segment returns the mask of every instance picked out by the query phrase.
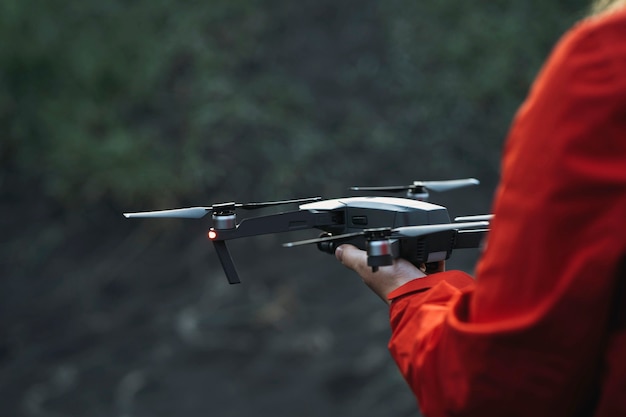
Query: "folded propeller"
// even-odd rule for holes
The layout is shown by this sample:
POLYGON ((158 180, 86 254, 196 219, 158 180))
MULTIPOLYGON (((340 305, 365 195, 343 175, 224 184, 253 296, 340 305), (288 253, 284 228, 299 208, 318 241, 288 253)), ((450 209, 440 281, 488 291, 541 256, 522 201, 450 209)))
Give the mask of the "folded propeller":
POLYGON ((232 214, 235 209, 253 210, 272 206, 297 203, 306 203, 321 200, 321 197, 306 198, 287 200, 263 202, 237 203, 233 202, 216 204, 208 207, 196 207, 142 212, 124 213, 125 218, 187 218, 198 219, 203 217, 209 213, 216 215, 225 214, 232 214))
POLYGON ((368 257, 368 264, 374 272, 381 266, 391 265, 398 250, 395 246, 400 239, 416 238, 440 232, 449 231, 456 231, 462 229, 481 229, 489 227, 489 223, 488 219, 492 219, 490 214, 485 216, 469 216, 466 218, 475 218, 486 219, 479 221, 472 221, 429 225, 409 226, 394 228, 379 228, 367 229, 357 232, 338 235, 327 236, 282 244, 285 247, 292 247, 311 244, 317 244, 319 248, 328 251, 329 247, 334 251, 335 245, 331 245, 324 249, 322 248, 327 242, 340 241, 346 241, 352 238, 362 236, 366 238, 366 249, 368 257))
POLYGON ((350 189, 354 191, 394 192, 398 192, 407 191, 407 196, 419 199, 426 199, 429 195, 428 191, 442 192, 450 190, 480 184, 479 180, 472 178, 468 178, 464 179, 435 181, 414 181, 411 185, 388 186, 376 186, 372 187, 368 186, 365 187, 361 186, 351 187, 350 189))

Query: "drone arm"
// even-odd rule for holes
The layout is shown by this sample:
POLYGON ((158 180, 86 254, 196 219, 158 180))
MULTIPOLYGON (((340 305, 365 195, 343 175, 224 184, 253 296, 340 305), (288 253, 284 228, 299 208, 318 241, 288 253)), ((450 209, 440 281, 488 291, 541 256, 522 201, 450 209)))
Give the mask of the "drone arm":
POLYGON ((279 233, 328 226, 340 223, 340 219, 337 213, 327 212, 319 212, 311 210, 298 210, 251 218, 243 219, 235 229, 219 230, 214 230, 217 234, 216 240, 226 240, 259 235, 279 233))
POLYGON ((236 284, 240 283, 239 277, 231 256, 224 240, 214 240, 213 243, 217 254, 227 278, 230 284, 236 284))
POLYGON ((458 230, 455 239, 453 246, 453 249, 480 248, 488 232, 488 229, 476 229, 472 230, 458 230))
POLYGON ((437 232, 421 236, 401 238, 401 250, 400 257, 405 258, 418 267, 423 263, 427 264, 442 261, 449 258, 454 250, 461 249, 480 248, 483 240, 488 231, 484 226, 480 228, 472 229, 447 230, 443 229, 437 232))

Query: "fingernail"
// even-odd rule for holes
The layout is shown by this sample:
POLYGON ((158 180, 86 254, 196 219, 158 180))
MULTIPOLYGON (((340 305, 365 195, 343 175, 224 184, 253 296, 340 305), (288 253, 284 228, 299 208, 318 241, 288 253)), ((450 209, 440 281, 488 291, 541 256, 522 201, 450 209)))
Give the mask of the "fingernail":
POLYGON ((343 251, 343 247, 340 246, 335 249, 335 255, 337 259, 341 262, 342 260, 343 251))

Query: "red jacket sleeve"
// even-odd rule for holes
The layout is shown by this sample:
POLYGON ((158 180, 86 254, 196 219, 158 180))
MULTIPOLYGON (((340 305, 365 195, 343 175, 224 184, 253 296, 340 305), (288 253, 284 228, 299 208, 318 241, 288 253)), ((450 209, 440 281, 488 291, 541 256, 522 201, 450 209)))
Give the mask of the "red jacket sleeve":
POLYGON ((495 216, 485 250, 477 266, 475 283, 468 275, 458 271, 444 272, 411 282, 389 294, 392 332, 389 349, 427 416, 569 416, 593 400, 591 393, 599 385, 602 393, 594 415, 626 415, 626 400, 621 392, 626 385, 626 333, 610 324, 617 291, 624 291, 618 286, 619 268, 626 255, 626 11, 608 17, 592 19, 577 25, 560 41, 535 82, 526 101, 517 114, 508 137, 503 160, 502 177, 493 205, 495 216))

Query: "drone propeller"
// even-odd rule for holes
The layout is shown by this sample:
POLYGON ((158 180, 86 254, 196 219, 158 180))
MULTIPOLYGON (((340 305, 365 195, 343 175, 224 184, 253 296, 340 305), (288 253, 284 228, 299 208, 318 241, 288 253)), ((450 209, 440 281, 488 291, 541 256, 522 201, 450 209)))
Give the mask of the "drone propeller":
POLYGON ((390 186, 364 187, 351 187, 350 189, 354 191, 378 191, 399 192, 407 190, 411 192, 422 192, 425 190, 430 190, 438 192, 441 192, 463 187, 480 184, 478 180, 474 178, 468 178, 466 179, 436 181, 414 181, 412 185, 390 186))
MULTIPOLYGON (((288 242, 281 245, 284 247, 293 247, 319 243, 325 242, 342 239, 347 239, 353 237, 361 236, 365 235, 365 230, 363 231, 338 235, 334 235, 321 237, 293 242, 288 242)), ((373 230, 371 229, 365 229, 368 230, 373 230)))
POLYGON ((186 208, 155 211, 126 213, 122 214, 127 218, 191 218, 196 219, 204 217, 213 208, 209 207, 195 207, 191 208, 186 208))
POLYGON ((487 221, 476 221, 472 222, 464 222, 445 224, 400 227, 392 230, 391 238, 409 238, 418 237, 443 231, 465 229, 474 229, 488 227, 490 223, 487 221))
POLYGON ((450 223, 430 225, 410 226, 400 227, 393 229, 388 228, 370 229, 364 229, 363 231, 339 235, 322 237, 283 244, 284 247, 292 247, 338 240, 346 239, 359 236, 370 236, 383 237, 388 239, 407 238, 414 238, 449 230, 468 229, 476 229, 490 226, 488 221, 475 221, 473 222, 450 223))
POLYGON ((203 217, 210 212, 223 212, 232 211, 237 208, 248 210, 258 209, 271 206, 296 203, 304 203, 321 200, 321 197, 314 197, 310 198, 297 199, 277 201, 244 203, 222 203, 207 207, 196 207, 143 212, 124 213, 125 218, 187 218, 198 219, 203 217))
POLYGON ((493 214, 490 214, 486 215, 477 215, 463 216, 457 217, 453 220, 456 222, 460 222, 481 221, 489 221, 493 219, 494 215, 493 214))

